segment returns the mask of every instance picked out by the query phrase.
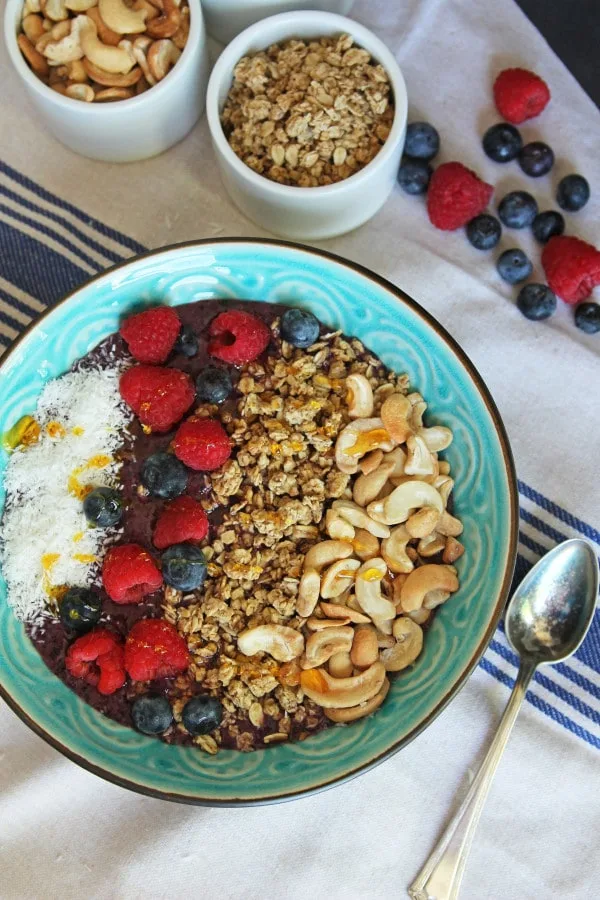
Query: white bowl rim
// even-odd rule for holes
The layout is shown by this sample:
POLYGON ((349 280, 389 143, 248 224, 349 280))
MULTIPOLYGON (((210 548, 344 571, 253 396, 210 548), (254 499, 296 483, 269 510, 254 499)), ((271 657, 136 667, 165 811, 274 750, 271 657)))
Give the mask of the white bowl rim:
POLYGON ((206 97, 206 115, 212 139, 237 173, 257 189, 282 198, 286 197, 310 203, 310 198, 325 198, 330 195, 340 193, 351 183, 353 188, 359 187, 377 168, 381 168, 393 152, 403 130, 408 110, 408 100, 406 86, 402 72, 391 51, 373 32, 351 19, 335 13, 306 10, 300 10, 277 14, 258 21, 241 32, 225 47, 214 66, 209 80, 206 97), (371 54, 384 68, 389 76, 394 94, 394 117, 390 133, 378 154, 358 172, 335 184, 308 188, 291 185, 282 185, 255 172, 237 156, 227 141, 221 125, 218 98, 220 85, 246 51, 239 49, 261 35, 266 26, 286 23, 290 25, 290 38, 294 36, 294 24, 314 23, 315 37, 319 36, 319 24, 351 35, 359 45, 363 37, 377 49, 371 54))

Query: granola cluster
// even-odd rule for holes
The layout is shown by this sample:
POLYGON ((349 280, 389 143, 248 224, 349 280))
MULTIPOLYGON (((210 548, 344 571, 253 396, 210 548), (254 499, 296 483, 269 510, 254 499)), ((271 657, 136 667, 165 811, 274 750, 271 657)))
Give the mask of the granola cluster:
POLYGON ((387 72, 373 61, 368 51, 353 45, 352 36, 342 35, 312 41, 290 40, 240 60, 234 69, 234 79, 222 113, 222 125, 231 147, 243 162, 258 173, 282 184, 304 187, 328 185, 345 179, 361 169, 375 157, 388 137, 394 116, 393 98, 387 72))

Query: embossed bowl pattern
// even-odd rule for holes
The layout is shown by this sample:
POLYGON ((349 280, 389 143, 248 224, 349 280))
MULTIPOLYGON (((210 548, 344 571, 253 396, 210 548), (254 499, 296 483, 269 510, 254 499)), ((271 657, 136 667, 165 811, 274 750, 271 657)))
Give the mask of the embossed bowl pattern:
MULTIPOLYGON (((160 301, 175 305, 216 297, 244 298, 297 305, 310 309, 326 324, 360 338, 394 370, 409 373, 412 386, 428 400, 428 419, 452 428, 455 440, 446 452, 455 480, 455 510, 464 523, 465 555, 459 560, 460 590, 438 611, 417 664, 395 678, 386 702, 376 715, 348 726, 335 726, 305 741, 247 754, 223 750, 213 758, 194 748, 172 747, 114 723, 83 702, 47 669, 6 602, 6 584, 0 579, 0 693, 29 726, 69 757, 98 774, 126 787, 168 799, 212 805, 250 804, 287 799, 326 787, 360 773, 395 752, 421 731, 450 700, 480 658, 494 630, 506 598, 515 558, 517 514, 515 479, 509 446, 495 406, 474 367, 440 326, 401 291, 366 270, 328 254, 281 242, 224 239, 176 246, 150 253, 99 275, 59 303, 24 334, 0 365, 0 433, 33 408, 44 382, 61 374, 112 330, 133 305, 160 301)), ((8 459, 2 451, 0 477, 8 459)))

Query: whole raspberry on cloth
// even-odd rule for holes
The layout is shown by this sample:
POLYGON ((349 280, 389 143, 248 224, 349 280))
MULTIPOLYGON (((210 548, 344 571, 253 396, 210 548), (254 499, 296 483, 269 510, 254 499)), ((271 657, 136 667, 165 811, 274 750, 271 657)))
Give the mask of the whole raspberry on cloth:
POLYGON ((154 529, 153 542, 157 548, 164 549, 174 544, 192 541, 202 541, 207 535, 209 526, 208 519, 204 510, 200 503, 192 498, 184 495, 168 502, 160 513, 154 529))
POLYGON ((217 420, 206 418, 191 418, 180 424, 173 441, 174 454, 191 469, 202 471, 212 471, 218 469, 231 456, 231 443, 229 437, 221 424, 217 420))
POLYGON ((493 193, 493 187, 483 181, 472 171, 459 162, 451 162, 440 165, 431 176, 427 198, 427 207, 430 220, 434 226, 442 230, 454 230, 463 226, 485 209, 493 193))
POLYGON ((493 89, 495 104, 500 114, 510 123, 519 124, 540 114, 549 102, 551 95, 547 85, 537 74, 522 68, 509 68, 501 72, 497 77, 494 83, 493 89))
POLYGON ((149 681, 159 678, 170 677, 184 671, 188 667, 190 656, 186 643, 171 624, 161 619, 142 619, 135 623, 126 639, 124 656, 126 669, 133 681, 149 681))
POLYGON ((152 593, 160 588, 163 582, 162 575, 150 555, 144 548, 137 544, 130 543, 118 545, 110 548, 107 552, 104 560, 102 572, 103 585, 108 595, 115 603, 122 604, 138 603, 147 595, 152 593))
POLYGON ((165 362, 173 348, 179 334, 181 326, 181 321, 173 308, 164 306, 149 309, 129 317, 121 325, 119 330, 121 335, 127 343, 130 353, 139 363, 158 364, 165 362))
POLYGON ((182 417, 194 402, 195 390, 192 380, 186 373, 176 369, 145 365, 136 365, 124 372, 120 379, 119 389, 122 397, 138 417, 141 423, 155 432, 165 432, 170 430, 182 417))
POLYGON ((266 349, 271 338, 271 332, 267 325, 256 317, 244 311, 233 310, 221 313, 212 320, 208 329, 211 339, 208 344, 208 353, 216 358, 233 365, 242 365, 255 359, 266 349))
POLYGON ((563 235, 552 237, 545 246, 542 253, 542 263, 548 284, 554 293, 569 304, 577 304, 590 296, 594 287, 600 284, 600 251, 590 244, 578 238, 563 235))
POLYGON ((65 657, 65 665, 68 672, 75 677, 84 679, 87 683, 96 687, 100 694, 109 695, 113 693, 124 685, 126 678, 124 663, 124 649, 120 638, 114 633, 102 628, 97 628, 85 635, 76 639, 70 646, 65 657))

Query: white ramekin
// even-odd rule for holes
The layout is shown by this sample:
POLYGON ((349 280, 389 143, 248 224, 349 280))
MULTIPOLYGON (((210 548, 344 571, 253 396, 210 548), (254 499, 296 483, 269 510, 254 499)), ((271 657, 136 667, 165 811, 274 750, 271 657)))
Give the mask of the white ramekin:
POLYGON ((224 49, 213 69, 207 90, 207 116, 213 144, 224 185, 234 203, 246 216, 265 229, 279 235, 302 240, 317 240, 332 237, 352 230, 370 219, 386 201, 395 183, 405 137, 407 114, 407 93, 402 73, 391 52, 372 32, 352 20, 335 14, 316 11, 299 11, 282 14, 260 21, 244 31, 224 49), (395 115, 390 135, 378 154, 365 168, 342 182, 327 186, 306 188, 278 184, 256 173, 239 159, 228 144, 220 122, 220 114, 233 79, 234 67, 241 57, 264 49, 274 43, 291 38, 312 38, 350 33, 358 46, 365 48, 387 71, 393 90, 395 106, 395 115))
POLYGON ((228 43, 243 30, 261 19, 292 10, 313 9, 347 15, 352 7, 355 0, 201 0, 208 33, 222 43, 228 43))
POLYGON ((94 159, 109 162, 129 162, 155 156, 180 141, 190 130, 203 112, 208 74, 208 59, 204 24, 199 0, 190 0, 190 34, 182 56, 164 80, 144 93, 131 99, 107 103, 87 103, 62 96, 43 83, 29 68, 20 51, 16 40, 20 25, 23 0, 7 0, 4 21, 5 40, 12 63, 19 75, 34 107, 34 113, 56 138, 75 152, 94 159))

